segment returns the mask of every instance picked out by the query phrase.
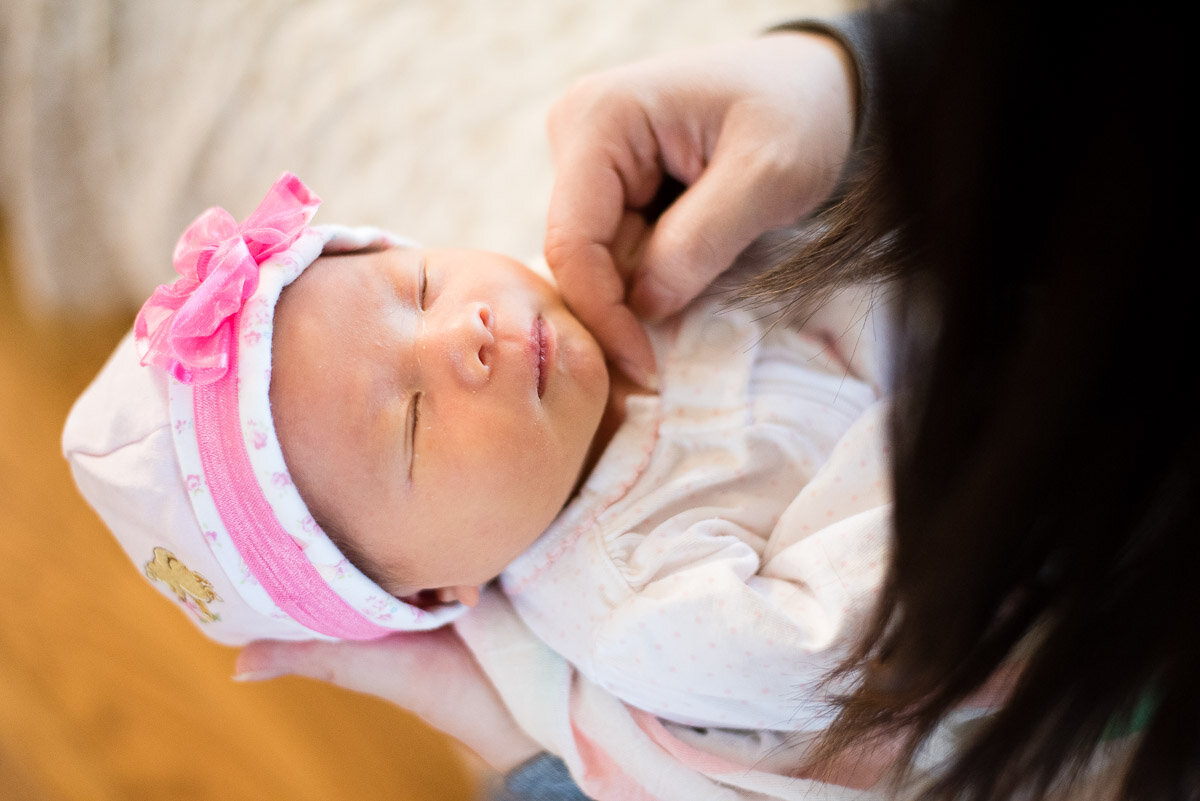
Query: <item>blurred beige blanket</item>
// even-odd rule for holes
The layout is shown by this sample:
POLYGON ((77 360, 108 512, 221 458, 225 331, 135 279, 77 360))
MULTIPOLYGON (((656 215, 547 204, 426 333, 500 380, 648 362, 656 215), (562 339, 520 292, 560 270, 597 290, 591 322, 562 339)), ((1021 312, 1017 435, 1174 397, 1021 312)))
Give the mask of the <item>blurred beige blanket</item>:
POLYGON ((824 0, 608 0, 602 3, 577 0, 306 0, 6 0, 0 7, 0 208, 9 255, 24 300, 31 308, 97 310, 135 306, 168 274, 176 234, 201 210, 215 203, 243 217, 282 169, 295 171, 326 200, 318 221, 380 224, 431 244, 485 247, 529 259, 538 254, 552 175, 543 127, 547 107, 576 77, 596 69, 684 46, 754 34, 770 24, 794 17, 838 13, 846 4, 824 0))

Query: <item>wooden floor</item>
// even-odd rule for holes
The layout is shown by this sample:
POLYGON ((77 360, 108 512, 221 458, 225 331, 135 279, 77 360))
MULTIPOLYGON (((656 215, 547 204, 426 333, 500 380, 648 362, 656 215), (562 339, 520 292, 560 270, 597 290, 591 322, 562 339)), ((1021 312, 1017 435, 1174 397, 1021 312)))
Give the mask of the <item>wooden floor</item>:
POLYGON ((31 320, 17 309, 8 269, 0 262, 0 799, 7 801, 246 800, 460 801, 475 797, 474 773, 451 743, 410 716, 379 701, 295 677, 249 686, 230 681, 235 651, 211 643, 147 584, 75 491, 58 443, 66 412, 132 320, 132 314, 109 320, 31 320))

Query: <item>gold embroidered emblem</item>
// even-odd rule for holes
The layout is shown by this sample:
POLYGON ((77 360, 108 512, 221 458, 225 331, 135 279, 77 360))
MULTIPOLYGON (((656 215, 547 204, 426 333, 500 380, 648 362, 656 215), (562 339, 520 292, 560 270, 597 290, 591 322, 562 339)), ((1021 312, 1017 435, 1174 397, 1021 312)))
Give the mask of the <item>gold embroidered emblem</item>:
POLYGON ((220 618, 205 605, 216 600, 221 600, 208 579, 186 567, 172 552, 160 546, 156 546, 153 551, 153 558, 145 564, 145 574, 151 581, 162 581, 174 592, 182 603, 197 614, 203 622, 215 622, 220 618))

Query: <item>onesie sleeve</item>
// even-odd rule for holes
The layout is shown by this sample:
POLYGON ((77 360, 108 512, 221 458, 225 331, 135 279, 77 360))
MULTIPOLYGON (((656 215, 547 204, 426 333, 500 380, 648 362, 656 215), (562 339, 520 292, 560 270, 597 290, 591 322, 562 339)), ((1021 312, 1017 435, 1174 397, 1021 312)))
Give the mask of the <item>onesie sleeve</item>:
POLYGON ((830 458, 782 514, 768 541, 760 547, 732 522, 698 515, 685 529, 664 536, 646 535, 628 557, 632 569, 643 574, 634 579, 634 592, 616 604, 595 630, 594 650, 586 668, 593 681, 635 707, 688 725, 812 732, 830 721, 829 690, 821 687, 824 676, 841 660, 872 606, 886 560, 890 510, 881 427, 884 404, 876 404, 846 432, 830 458))

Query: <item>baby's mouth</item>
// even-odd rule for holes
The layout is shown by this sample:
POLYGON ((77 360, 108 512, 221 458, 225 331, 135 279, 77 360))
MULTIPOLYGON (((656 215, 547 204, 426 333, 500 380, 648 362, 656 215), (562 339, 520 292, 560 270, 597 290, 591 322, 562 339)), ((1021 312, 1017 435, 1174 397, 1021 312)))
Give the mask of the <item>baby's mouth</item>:
POLYGON ((535 366, 538 398, 541 398, 544 394, 548 377, 547 358, 546 323, 540 316, 535 321, 534 329, 536 349, 536 359, 535 366))
POLYGON ((528 348, 532 364, 532 368, 537 395, 539 399, 544 395, 554 362, 556 341, 554 329, 544 318, 539 315, 535 319, 530 331, 528 348))

